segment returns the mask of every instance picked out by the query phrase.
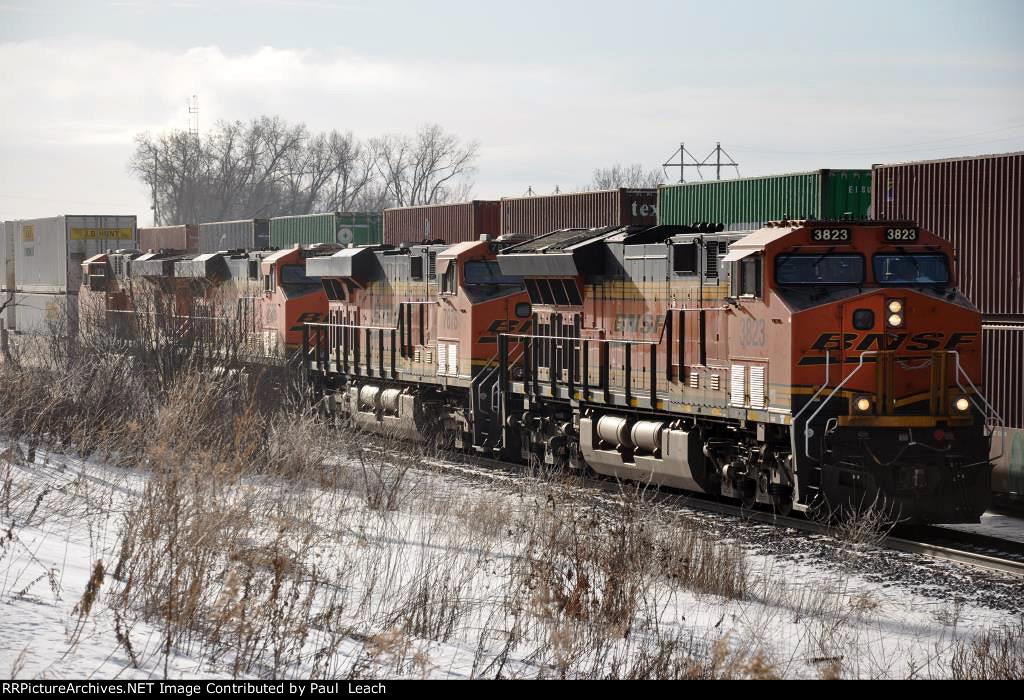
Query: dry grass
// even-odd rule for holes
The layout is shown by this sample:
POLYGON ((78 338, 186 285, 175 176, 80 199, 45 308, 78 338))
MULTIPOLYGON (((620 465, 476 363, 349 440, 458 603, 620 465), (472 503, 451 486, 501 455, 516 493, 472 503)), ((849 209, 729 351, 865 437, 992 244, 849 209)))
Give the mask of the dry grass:
MULTIPOLYGON (((322 419, 301 401, 305 388, 288 385, 280 373, 252 374, 234 363, 245 348, 170 343, 154 320, 111 338, 102 327, 83 333, 74 356, 62 356, 51 347, 30 361, 22 344, 19 364, 0 365, 0 425, 11 446, 0 464, 0 512, 11 525, 0 537, 0 562, 12 549, 17 529, 37 520, 43 504, 62 498, 62 513, 116 520, 117 549, 89 560, 91 575, 73 616, 80 623, 105 613, 113 617, 112 634, 131 666, 169 672, 171 657, 182 653, 237 677, 363 677, 371 675, 421 677, 446 671, 442 657, 456 648, 473 657, 466 670, 475 678, 777 678, 788 669, 768 651, 754 631, 742 638, 718 625, 695 632, 674 614, 707 599, 717 606, 742 606, 761 593, 743 549, 704 532, 698 522, 658 509, 643 486, 623 486, 611 503, 599 507, 568 486, 572 481, 533 465, 534 478, 490 491, 458 486, 424 466, 438 458, 432 448, 401 446, 322 419), (88 454, 144 474, 137 492, 124 494, 116 510, 78 479, 48 491, 13 478, 9 462, 33 461, 24 451, 88 454), (140 624, 159 632, 159 648, 137 637, 140 624)), ((870 595, 838 589, 787 602, 806 628, 816 674, 841 677, 851 646, 847 630, 878 606, 870 595)), ((991 637, 984 647, 962 647, 957 674, 1016 673, 1011 654, 1020 647, 1018 637, 991 637)), ((877 525, 864 519, 850 525, 850 543, 871 543, 877 525)))
POLYGON ((973 640, 960 640, 955 644, 951 664, 952 678, 959 680, 1024 680, 1024 617, 1014 625, 990 631, 973 640))

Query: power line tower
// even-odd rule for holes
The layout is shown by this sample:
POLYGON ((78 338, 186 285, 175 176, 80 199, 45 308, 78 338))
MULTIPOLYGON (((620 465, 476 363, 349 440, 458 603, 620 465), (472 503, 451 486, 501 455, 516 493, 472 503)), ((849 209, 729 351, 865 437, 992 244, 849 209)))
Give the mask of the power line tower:
POLYGON ((687 168, 697 168, 698 177, 703 180, 703 174, 700 169, 704 167, 715 167, 716 180, 721 180, 721 167, 734 167, 739 177, 739 165, 721 146, 720 142, 716 142, 715 148, 702 160, 698 160, 685 148, 685 143, 681 143, 679 148, 674 152, 662 166, 667 172, 667 168, 679 168, 679 184, 686 183, 685 174, 687 168), (722 156, 728 157, 728 162, 723 162, 722 156), (672 162, 678 156, 679 162, 672 162))

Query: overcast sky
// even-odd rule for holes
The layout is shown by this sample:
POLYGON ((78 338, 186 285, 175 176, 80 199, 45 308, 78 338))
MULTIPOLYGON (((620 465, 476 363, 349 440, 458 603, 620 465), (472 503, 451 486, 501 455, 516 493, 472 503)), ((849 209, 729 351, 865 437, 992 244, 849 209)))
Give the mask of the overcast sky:
POLYGON ((771 0, 648 0, 642 3, 562 0, 471 1, 289 0, 198 2, 0 0, 0 219, 74 213, 138 213, 141 223, 151 222, 146 190, 126 171, 135 133, 187 127, 186 100, 198 94, 201 129, 221 119, 244 120, 264 113, 306 123, 312 130, 351 130, 358 138, 413 130, 430 121, 482 145, 474 196, 486 199, 586 185, 594 168, 620 162, 659 166, 683 140, 701 158, 720 140, 747 176, 1024 149, 1024 3, 1017 0, 771 0))

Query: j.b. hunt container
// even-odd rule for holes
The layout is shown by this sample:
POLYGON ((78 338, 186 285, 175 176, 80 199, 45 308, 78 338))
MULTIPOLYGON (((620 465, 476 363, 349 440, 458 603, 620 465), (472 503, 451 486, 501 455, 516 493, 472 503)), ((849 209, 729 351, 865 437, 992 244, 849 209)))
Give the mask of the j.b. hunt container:
POLYGON ((721 224, 728 230, 757 229, 767 222, 784 219, 868 219, 871 202, 871 170, 828 170, 811 172, 661 186, 658 192, 658 222, 670 225, 690 225, 703 222, 721 224))
POLYGON ((58 294, 77 293, 81 283, 81 263, 87 258, 110 249, 137 249, 137 217, 132 215, 64 215, 55 217, 9 222, 5 228, 8 239, 8 253, 13 246, 14 260, 14 284, 16 291, 34 294, 58 294))
POLYGON ((270 247, 280 249, 290 248, 295 245, 308 246, 320 243, 330 243, 362 245, 378 244, 382 242, 382 213, 343 212, 277 217, 270 220, 270 247))

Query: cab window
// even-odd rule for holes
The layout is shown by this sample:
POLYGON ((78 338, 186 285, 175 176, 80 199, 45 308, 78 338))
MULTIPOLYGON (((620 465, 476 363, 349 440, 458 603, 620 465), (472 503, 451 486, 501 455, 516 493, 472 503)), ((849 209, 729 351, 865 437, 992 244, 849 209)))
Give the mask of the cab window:
POLYGON ((942 254, 915 254, 876 254, 873 258, 873 268, 876 280, 879 285, 947 285, 950 279, 947 257, 942 254))
POLYGON ((754 254, 746 257, 732 264, 731 292, 734 297, 762 297, 763 257, 759 254, 754 254))
POLYGON ((865 278, 865 264, 862 256, 847 254, 783 254, 776 257, 775 268, 776 283, 782 285, 863 285, 865 278))

